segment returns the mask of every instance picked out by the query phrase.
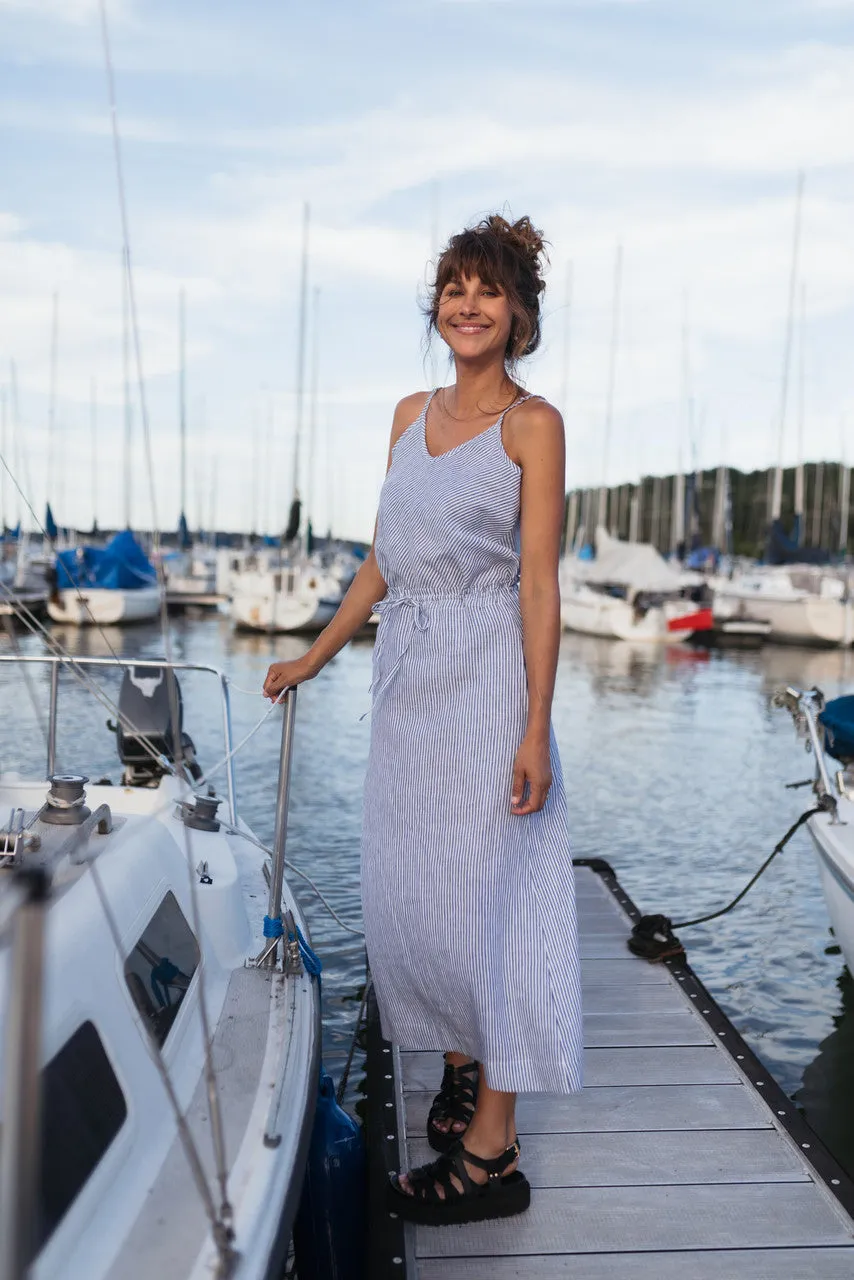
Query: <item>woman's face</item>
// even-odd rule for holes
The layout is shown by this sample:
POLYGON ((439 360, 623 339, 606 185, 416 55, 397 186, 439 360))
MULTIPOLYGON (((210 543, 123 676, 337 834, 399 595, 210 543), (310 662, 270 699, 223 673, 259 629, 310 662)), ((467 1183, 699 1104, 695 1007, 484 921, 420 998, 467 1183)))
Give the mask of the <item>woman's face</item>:
POLYGON ((451 280, 443 289, 439 303, 437 322, 438 331, 458 359, 482 361, 493 357, 503 360, 511 330, 512 315, 506 296, 498 287, 483 284, 478 277, 464 277, 458 280, 451 280))

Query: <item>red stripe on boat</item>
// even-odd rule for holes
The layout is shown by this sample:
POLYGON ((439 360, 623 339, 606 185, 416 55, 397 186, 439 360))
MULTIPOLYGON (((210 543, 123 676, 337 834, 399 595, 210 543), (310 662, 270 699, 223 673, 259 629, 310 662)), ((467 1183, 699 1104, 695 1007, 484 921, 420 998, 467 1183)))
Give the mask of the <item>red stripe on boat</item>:
POLYGON ((714 622, 712 608, 706 608, 668 621, 666 629, 670 632, 679 632, 688 630, 693 632, 709 630, 713 628, 714 622))

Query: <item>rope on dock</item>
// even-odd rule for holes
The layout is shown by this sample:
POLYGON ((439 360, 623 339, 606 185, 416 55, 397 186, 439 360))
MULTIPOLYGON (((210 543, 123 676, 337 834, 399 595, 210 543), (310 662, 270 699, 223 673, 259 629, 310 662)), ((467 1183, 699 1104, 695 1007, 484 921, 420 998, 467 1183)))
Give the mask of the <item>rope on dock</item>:
POLYGON ((835 811, 836 803, 832 796, 823 795, 818 798, 816 805, 804 812, 788 830, 746 885, 727 906, 705 915, 676 923, 663 914, 643 915, 633 928, 627 944, 633 953, 652 962, 685 956, 685 947, 676 935, 675 930, 703 924, 727 914, 737 906, 802 826, 812 817, 822 812, 835 811))

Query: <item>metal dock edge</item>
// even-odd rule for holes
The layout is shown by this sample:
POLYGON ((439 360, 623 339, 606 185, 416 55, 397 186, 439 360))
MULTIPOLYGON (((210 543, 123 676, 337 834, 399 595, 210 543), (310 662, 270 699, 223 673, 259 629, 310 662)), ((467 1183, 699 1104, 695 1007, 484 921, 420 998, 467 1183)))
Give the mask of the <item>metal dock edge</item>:
POLYGON ((625 940, 639 912, 603 859, 576 859, 576 871, 585 1019, 585 1091, 572 1097, 519 1096, 518 1119, 524 1169, 533 1187, 531 1209, 514 1219, 441 1229, 406 1226, 385 1208, 386 1171, 433 1158, 423 1135, 427 1110, 442 1073, 438 1054, 397 1051, 383 1041, 375 1003, 369 1009, 367 1066, 370 1233, 369 1280, 608 1280, 630 1274, 634 1280, 848 1280, 854 1275, 854 1185, 688 966, 677 960, 654 966, 629 954, 625 940))

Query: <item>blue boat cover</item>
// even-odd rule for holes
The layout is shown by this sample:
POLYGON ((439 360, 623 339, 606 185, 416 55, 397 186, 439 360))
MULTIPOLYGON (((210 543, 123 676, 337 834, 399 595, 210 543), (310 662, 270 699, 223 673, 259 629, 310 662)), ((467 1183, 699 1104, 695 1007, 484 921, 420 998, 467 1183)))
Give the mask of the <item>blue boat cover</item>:
POLYGON ((825 732, 825 744, 828 754, 841 762, 854 761, 854 695, 847 695, 829 701, 817 718, 825 732))
POLYGON ((158 585, 156 572, 130 529, 118 533, 102 548, 83 546, 57 553, 56 560, 57 588, 82 587, 130 590, 158 585))

